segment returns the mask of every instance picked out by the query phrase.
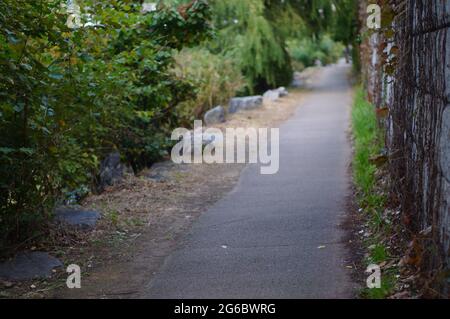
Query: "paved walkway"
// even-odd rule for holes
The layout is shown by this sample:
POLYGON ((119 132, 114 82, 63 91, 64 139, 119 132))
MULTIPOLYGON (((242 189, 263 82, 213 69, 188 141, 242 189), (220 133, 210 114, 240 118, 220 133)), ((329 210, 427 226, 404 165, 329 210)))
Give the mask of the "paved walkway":
POLYGON ((350 120, 351 90, 347 80, 348 66, 340 64, 325 68, 295 115, 280 128, 280 172, 276 175, 261 175, 258 167, 252 164, 244 170, 239 183, 234 190, 200 218, 194 225, 181 248, 167 258, 164 264, 146 288, 143 297, 148 298, 351 298, 354 293, 349 271, 344 262, 347 252, 343 240, 344 232, 339 226, 345 215, 345 201, 349 191, 350 179, 347 169, 351 159, 351 151, 347 135, 350 120))

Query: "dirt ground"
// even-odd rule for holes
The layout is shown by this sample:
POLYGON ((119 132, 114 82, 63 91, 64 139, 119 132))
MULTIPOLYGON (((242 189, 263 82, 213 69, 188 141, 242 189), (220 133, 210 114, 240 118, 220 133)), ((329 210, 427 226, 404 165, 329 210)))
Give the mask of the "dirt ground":
MULTIPOLYGON (((141 288, 148 284, 152 276, 159 268, 165 259, 180 244, 184 234, 188 232, 193 222, 212 205, 233 189, 245 164, 190 164, 176 165, 168 160, 142 172, 137 176, 128 176, 120 183, 109 188, 101 194, 88 197, 82 204, 84 208, 97 210, 103 215, 94 231, 88 233, 66 234, 70 239, 60 245, 55 245, 50 252, 62 260, 65 266, 76 264, 80 266, 82 271, 82 289, 67 289, 66 284, 67 275, 64 269, 56 270, 52 279, 15 284, 4 297, 18 296, 24 298, 129 298, 138 297, 141 288)), ((226 122, 213 126, 223 130, 228 127, 264 127, 275 128, 290 117, 301 103, 304 90, 291 90, 289 96, 282 98, 275 102, 265 103, 263 107, 256 110, 243 112, 228 116, 226 122)))
MULTIPOLYGON (((101 195, 88 198, 82 206, 101 210, 104 217, 101 223, 107 224, 106 229, 116 228, 116 233, 109 234, 109 243, 113 248, 100 244, 104 249, 92 251, 89 267, 89 276, 83 278, 82 289, 72 290, 63 288, 56 291, 52 297, 75 298, 128 298, 138 295, 141 287, 145 286, 164 260, 177 246, 182 236, 187 232, 194 221, 212 205, 230 191, 238 180, 243 164, 205 164, 173 165, 166 163, 158 166, 157 176, 163 175, 163 178, 149 179, 148 176, 153 176, 151 169, 144 171, 138 176, 129 176, 124 182, 109 189, 101 195)), ((260 109, 235 114, 227 118, 227 122, 213 126, 222 129, 229 127, 276 127, 291 116, 301 101, 302 93, 298 91, 291 91, 289 96, 272 103, 267 103, 260 109)))

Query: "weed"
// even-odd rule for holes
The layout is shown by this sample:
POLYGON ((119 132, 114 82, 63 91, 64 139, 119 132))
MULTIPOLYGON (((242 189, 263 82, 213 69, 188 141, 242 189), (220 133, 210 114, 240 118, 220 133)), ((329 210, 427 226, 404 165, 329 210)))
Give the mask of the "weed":
MULTIPOLYGON (((376 176, 377 168, 371 161, 371 158, 380 154, 383 146, 383 138, 382 131, 378 125, 374 106, 366 100, 364 92, 362 88, 358 88, 356 94, 352 114, 352 124, 355 148, 355 153, 353 163, 353 171, 354 181, 358 190, 358 203, 364 210, 367 214, 369 228, 372 234, 366 242, 367 248, 370 244, 373 246, 366 261, 367 265, 372 264, 380 264, 387 261, 389 257, 388 251, 384 245, 380 243, 379 236, 391 230, 391 226, 385 223, 382 212, 385 208, 386 202, 386 195, 376 192, 377 180, 376 176)), ((371 299, 380 299, 385 298, 393 291, 396 281, 395 270, 390 269, 382 274, 381 288, 370 289, 366 288, 361 291, 361 297, 371 299)))

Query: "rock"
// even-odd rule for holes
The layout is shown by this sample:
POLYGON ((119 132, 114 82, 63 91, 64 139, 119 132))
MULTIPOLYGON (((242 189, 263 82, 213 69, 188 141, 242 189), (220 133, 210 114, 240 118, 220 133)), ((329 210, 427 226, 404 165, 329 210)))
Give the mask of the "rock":
POLYGON ((285 87, 281 87, 279 88, 274 90, 270 90, 264 93, 263 97, 264 101, 273 102, 279 99, 288 95, 288 92, 285 87))
POLYGON ((101 190, 108 186, 112 186, 115 182, 120 181, 123 177, 125 170, 125 166, 121 162, 120 154, 117 152, 113 152, 108 155, 102 162, 100 166, 99 182, 99 186, 101 190))
POLYGON ((212 109, 207 112, 206 113, 204 117, 204 121, 206 125, 209 125, 217 123, 221 123, 225 122, 225 111, 223 107, 222 106, 218 106, 212 109))
POLYGON ((229 110, 228 110, 231 114, 239 112, 243 110, 250 110, 258 108, 262 106, 263 104, 263 97, 261 96, 251 96, 247 97, 243 97, 235 98, 231 99, 229 106, 229 110))
POLYGON ((289 95, 289 94, 288 90, 284 87, 281 87, 277 89, 278 93, 279 93, 279 97, 285 97, 289 95))
POLYGON ((63 266, 60 260, 51 256, 45 252, 23 252, 18 254, 13 259, 0 264, 0 278, 7 280, 19 281, 46 278, 50 278, 52 274, 52 269, 63 266))
POLYGON ((263 96, 264 101, 267 102, 273 102, 279 99, 280 97, 280 92, 277 90, 270 90, 266 92, 265 92, 263 96))
POLYGON ((78 227, 83 229, 87 229, 94 228, 98 220, 101 216, 99 212, 84 210, 83 208, 75 206, 66 206, 62 207, 58 207, 55 211, 55 218, 56 220, 69 225, 78 227))

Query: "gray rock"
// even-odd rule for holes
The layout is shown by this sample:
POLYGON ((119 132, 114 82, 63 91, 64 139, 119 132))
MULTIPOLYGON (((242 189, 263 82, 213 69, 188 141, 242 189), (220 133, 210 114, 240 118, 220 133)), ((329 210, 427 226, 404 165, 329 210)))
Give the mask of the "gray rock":
POLYGON ((44 252, 23 252, 18 254, 13 259, 0 264, 0 278, 7 280, 19 281, 46 278, 50 278, 52 274, 52 270, 58 267, 62 267, 63 265, 60 260, 44 252))
POLYGON ((95 211, 91 211, 85 210, 80 207, 70 207, 58 207, 55 211, 55 220, 73 226, 85 229, 95 228, 97 221, 101 218, 101 214, 95 211))
POLYGON ((217 123, 221 123, 225 122, 225 111, 223 107, 222 106, 218 106, 212 109, 207 112, 206 113, 204 117, 204 121, 206 125, 209 125, 217 123))
POLYGON ((265 92, 263 96, 264 101, 271 102, 273 102, 279 99, 280 98, 280 94, 279 90, 270 90, 266 92, 265 92))
POLYGON ((277 101, 279 99, 288 95, 288 92, 285 87, 280 87, 280 88, 273 90, 268 90, 268 91, 264 93, 263 97, 264 101, 271 102, 277 101))
POLYGON ((289 95, 289 94, 288 90, 284 87, 281 87, 277 89, 278 93, 279 93, 279 97, 285 97, 289 95))
POLYGON ((99 183, 99 187, 102 191, 105 187, 113 185, 116 182, 122 180, 125 170, 125 166, 121 162, 120 154, 117 152, 113 152, 106 157, 102 162, 100 166, 99 183))
POLYGON ((251 96, 247 97, 243 97, 235 98, 231 99, 229 106, 229 113, 233 114, 244 110, 250 110, 258 108, 262 106, 263 104, 263 97, 261 96, 251 96))

